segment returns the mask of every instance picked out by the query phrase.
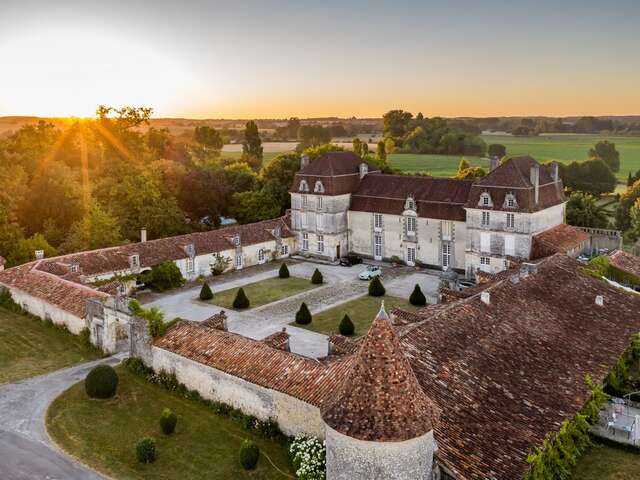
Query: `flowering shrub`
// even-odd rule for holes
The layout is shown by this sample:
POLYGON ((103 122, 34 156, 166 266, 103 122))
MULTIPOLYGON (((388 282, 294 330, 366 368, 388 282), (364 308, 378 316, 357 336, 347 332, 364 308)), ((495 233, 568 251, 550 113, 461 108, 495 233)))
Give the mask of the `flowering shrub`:
POLYGON ((324 442, 317 439, 300 434, 295 437, 291 445, 289 450, 296 473, 297 478, 301 480, 324 480, 326 473, 326 447, 324 442))

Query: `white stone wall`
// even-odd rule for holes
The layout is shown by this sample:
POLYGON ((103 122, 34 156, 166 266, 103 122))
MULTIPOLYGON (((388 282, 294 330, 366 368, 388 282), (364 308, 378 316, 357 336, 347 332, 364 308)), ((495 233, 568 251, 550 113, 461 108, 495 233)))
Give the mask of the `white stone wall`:
POLYGON ((326 448, 327 480, 431 480, 433 457, 433 432, 431 431, 420 437, 406 441, 392 442, 375 442, 359 440, 346 436, 327 426, 326 431, 326 448))
POLYGON ((303 433, 324 439, 324 425, 318 408, 300 400, 277 391, 256 385, 213 368, 193 361, 157 347, 152 347, 152 368, 157 372, 163 370, 174 373, 179 381, 183 383, 190 389, 195 389, 205 398, 226 403, 240 409, 244 412, 265 420, 272 418, 277 421, 282 431, 289 435, 303 433))
POLYGON ((70 332, 78 335, 85 326, 85 320, 41 299, 28 294, 19 289, 9 288, 14 301, 21 306, 26 311, 43 319, 50 318, 56 325, 66 325, 70 332))

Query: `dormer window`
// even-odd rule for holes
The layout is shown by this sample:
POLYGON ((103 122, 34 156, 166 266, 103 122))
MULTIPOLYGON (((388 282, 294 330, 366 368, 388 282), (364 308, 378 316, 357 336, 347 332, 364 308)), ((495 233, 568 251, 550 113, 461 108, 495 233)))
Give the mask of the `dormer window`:
POLYGON ((316 193, 324 193, 324 187, 321 181, 316 181, 314 189, 315 194, 316 193))
POLYGON ((233 245, 237 247, 241 246, 240 245, 240 237, 241 236, 237 235, 233 237, 233 245))
POLYGON ((517 203, 515 195, 511 192, 509 192, 505 197, 504 207, 507 208, 517 208, 517 203))
POLYGON ((189 245, 185 246, 185 253, 186 253, 188 257, 193 258, 195 255, 195 246, 192 244, 187 244, 189 245))
POLYGON ((306 192, 309 191, 309 188, 307 183, 306 180, 302 180, 300 183, 299 190, 300 191, 306 192))
POLYGON ((80 271, 80 267, 79 264, 75 263, 70 265, 70 272, 73 273, 77 273, 80 271))
POLYGON ((483 192, 480 196, 479 205, 482 207, 492 207, 493 205, 491 197, 489 193, 487 192, 483 192))
POLYGON ((359 169, 360 173, 360 177, 361 179, 368 174, 368 164, 364 162, 360 164, 359 169))
POLYGON ((140 259, 138 254, 134 254, 129 257, 130 267, 132 269, 136 269, 140 267, 140 259))
POLYGON ((281 235, 281 227, 279 226, 275 227, 275 228, 273 233, 275 237, 279 238, 281 235))
POLYGON ((409 196, 406 200, 405 205, 405 210, 410 210, 415 211, 416 209, 416 203, 413 197, 409 196))

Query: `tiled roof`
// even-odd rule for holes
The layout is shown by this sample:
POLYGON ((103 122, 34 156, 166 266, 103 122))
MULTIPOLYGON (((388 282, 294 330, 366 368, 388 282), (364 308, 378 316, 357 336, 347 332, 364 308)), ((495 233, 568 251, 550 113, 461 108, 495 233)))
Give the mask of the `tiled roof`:
POLYGON ((560 253, 539 262, 536 273, 517 280, 503 279, 483 289, 490 294, 490 306, 481 301, 479 294, 469 298, 423 309, 414 314, 423 320, 401 329, 401 344, 424 391, 439 406, 440 415, 434 431, 439 445, 438 458, 462 479, 520 479, 528 468, 526 457, 533 447, 541 445, 546 434, 557 430, 562 421, 572 417, 588 399, 590 393, 583 380, 588 373, 598 382, 602 381, 628 345, 631 336, 640 330, 640 297, 628 294, 582 272, 579 263, 560 253), (595 306, 596 295, 604 295, 604 307, 595 306))
POLYGON ((223 331, 227 331, 227 326, 226 322, 227 318, 226 313, 222 310, 201 322, 201 324, 207 327, 217 329, 223 331))
POLYGON ((281 331, 275 332, 262 339, 261 341, 270 346, 274 348, 286 351, 289 351, 289 340, 290 334, 286 333, 286 329, 284 326, 281 331))
POLYGON ((255 384, 284 393, 319 407, 333 394, 349 367, 351 357, 338 357, 319 361, 274 348, 262 342, 238 335, 203 326, 197 322, 179 321, 162 337, 154 341, 155 346, 217 369, 255 384))
POLYGON ((333 429, 353 438, 368 441, 402 441, 422 436, 433 429, 432 422, 434 413, 432 404, 420 386, 404 354, 386 312, 382 309, 373 322, 354 357, 351 366, 333 400, 322 409, 323 420, 333 429))
POLYGON ((0 272, 0 284, 19 290, 69 312, 82 319, 86 316, 86 302, 90 299, 102 299, 107 298, 108 294, 91 288, 59 277, 51 273, 38 269, 39 264, 43 261, 36 261, 0 272))
POLYGON ((588 234, 581 229, 577 227, 565 224, 558 225, 538 234, 533 237, 533 242, 532 249, 534 258, 540 258, 547 255, 543 253, 547 251, 554 253, 558 252, 562 253, 566 253, 585 244, 590 238, 588 234), (542 245, 534 245, 539 242, 542 245))
POLYGON ((627 272, 640 278, 640 257, 631 254, 621 250, 617 250, 609 256, 609 261, 611 265, 620 270, 627 272))

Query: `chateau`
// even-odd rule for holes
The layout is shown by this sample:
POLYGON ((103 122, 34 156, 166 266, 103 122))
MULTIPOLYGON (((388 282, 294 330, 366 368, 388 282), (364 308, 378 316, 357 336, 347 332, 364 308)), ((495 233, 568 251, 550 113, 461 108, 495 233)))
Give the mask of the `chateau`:
POLYGON ((535 235, 564 223, 565 199, 557 165, 541 166, 532 157, 513 157, 500 166, 493 160, 490 174, 476 181, 420 176, 386 175, 351 152, 331 152, 310 163, 305 159, 291 189, 291 226, 297 237, 298 249, 303 253, 334 260, 349 252, 378 260, 397 260, 405 263, 456 269, 473 278, 477 269, 494 274, 505 269, 509 258, 530 259, 535 235))

